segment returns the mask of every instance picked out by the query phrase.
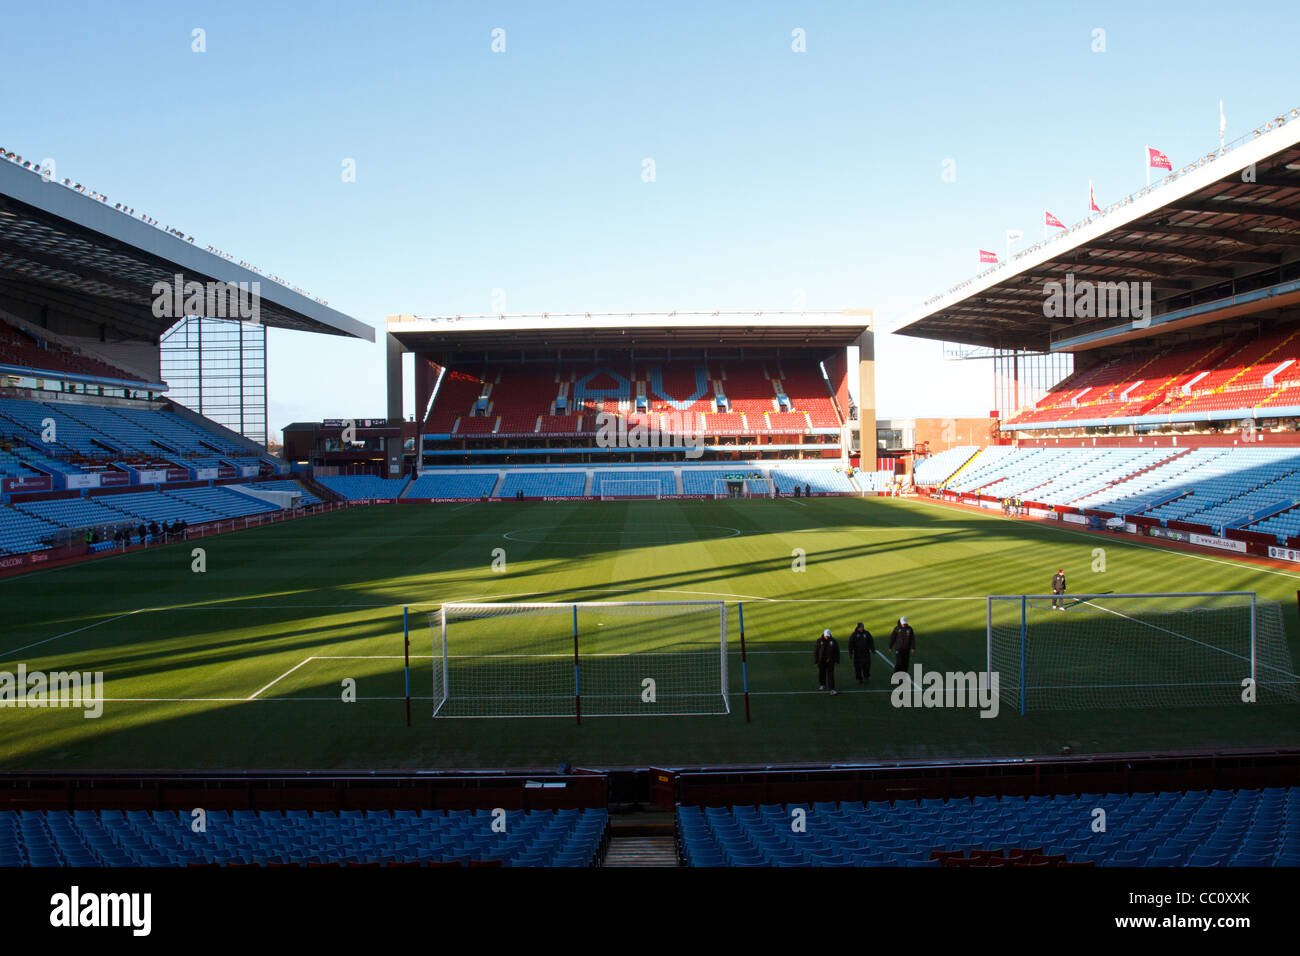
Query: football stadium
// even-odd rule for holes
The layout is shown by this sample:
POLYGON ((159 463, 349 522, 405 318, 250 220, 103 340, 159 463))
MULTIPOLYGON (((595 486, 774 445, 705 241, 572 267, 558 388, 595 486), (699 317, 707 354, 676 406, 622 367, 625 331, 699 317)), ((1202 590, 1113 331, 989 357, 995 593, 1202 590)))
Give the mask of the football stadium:
POLYGON ((1030 870, 1300 866, 1300 110, 1288 109, 1178 165, 1148 146, 1155 181, 1052 231, 958 285, 879 325, 870 303, 834 309, 500 312, 389 313, 377 326, 7 147, 0 154, 0 867, 863 867, 1030 870), (268 334, 383 351, 385 388, 353 417, 272 422, 281 386, 269 357, 268 334), (927 342, 988 380, 994 401, 988 417, 881 418, 898 398, 879 385, 878 347, 886 337, 927 342))

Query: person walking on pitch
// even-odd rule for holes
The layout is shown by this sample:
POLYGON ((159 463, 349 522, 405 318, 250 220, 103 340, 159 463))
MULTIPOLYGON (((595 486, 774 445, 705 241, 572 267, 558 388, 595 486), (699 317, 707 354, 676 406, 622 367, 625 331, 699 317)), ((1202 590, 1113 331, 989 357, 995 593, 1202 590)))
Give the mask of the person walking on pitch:
POLYGON ((1053 609, 1064 610, 1064 595, 1066 588, 1066 579, 1064 569, 1059 569, 1052 579, 1053 609))
POLYGON ((908 623, 906 617, 901 617, 892 632, 889 648, 895 655, 895 673, 902 671, 906 674, 910 661, 910 655, 915 648, 915 637, 913 629, 908 623))
POLYGON ((818 668, 819 690, 826 690, 829 686, 830 694, 835 695, 834 669, 839 661, 839 648, 829 629, 825 629, 821 637, 815 642, 814 657, 818 668))
POLYGON ((851 636, 848 645, 848 650, 854 665, 856 681, 860 684, 870 680, 871 659, 875 649, 872 635, 865 628, 862 622, 858 622, 856 627, 851 636))

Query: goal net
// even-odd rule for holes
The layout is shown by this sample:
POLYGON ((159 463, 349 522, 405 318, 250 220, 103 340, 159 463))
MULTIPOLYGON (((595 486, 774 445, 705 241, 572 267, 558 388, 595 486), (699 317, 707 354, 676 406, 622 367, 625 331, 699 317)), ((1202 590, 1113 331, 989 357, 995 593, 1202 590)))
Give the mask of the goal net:
POLYGON ((562 717, 729 714, 725 605, 719 601, 694 602, 633 602, 534 604, 449 603, 430 615, 434 646, 434 717, 562 717))
POLYGON ((989 671, 998 675, 1001 702, 1019 711, 1228 705, 1244 701, 1249 683, 1259 703, 1300 700, 1300 685, 1287 644, 1280 606, 1275 601, 1259 600, 1253 592, 989 596, 987 614, 987 654, 989 671))
POLYGON ((601 500, 635 497, 652 498, 661 498, 663 491, 663 485, 659 480, 631 479, 607 479, 600 482, 600 496, 601 500))
POLYGON ((744 481, 744 497, 755 497, 770 498, 775 496, 774 483, 771 479, 763 478, 751 478, 744 481))

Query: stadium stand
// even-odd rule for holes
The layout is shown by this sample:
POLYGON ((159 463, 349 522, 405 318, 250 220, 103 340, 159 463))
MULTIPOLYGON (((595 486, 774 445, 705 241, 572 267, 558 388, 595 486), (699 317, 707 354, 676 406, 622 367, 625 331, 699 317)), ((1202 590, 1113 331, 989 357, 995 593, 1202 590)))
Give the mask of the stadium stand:
POLYGON ((916 461, 913 473, 913 484, 918 485, 932 486, 941 484, 949 479, 954 472, 969 460, 979 449, 974 446, 958 446, 916 461))
POLYGON ((982 455, 948 487, 955 490, 978 490, 980 494, 1001 498, 1014 496, 1046 504, 1065 504, 1159 462, 1175 453, 1175 449, 1122 449, 1030 448, 1013 450, 1010 454, 1000 456, 986 467, 982 455))
POLYGON ((46 458, 79 464, 138 458, 148 461, 211 461, 216 456, 226 456, 247 462, 257 456, 252 450, 236 446, 220 435, 176 414, 152 407, 114 407, 72 402, 44 402, 0 397, 0 439, 29 446, 46 458), (50 422, 54 427, 52 440, 46 441, 50 422))
POLYGON ((1014 798, 978 797, 973 800, 927 800, 886 802, 711 808, 677 806, 679 853, 684 864, 695 866, 797 866, 820 865, 879 866, 1009 865, 1182 866, 1300 866, 1300 788, 1259 789, 1014 798), (806 833, 791 833, 791 811, 800 805, 806 812, 806 833), (1091 832, 1092 810, 1104 807, 1108 824, 1105 834, 1091 832))
POLYGON ((797 485, 801 493, 809 486, 813 493, 854 493, 854 489, 847 475, 839 469, 807 467, 795 467, 782 465, 771 470, 770 475, 774 482, 778 491, 783 495, 792 494, 797 485))
POLYGON ((1226 417, 1255 410, 1296 408, 1300 403, 1300 328, 1293 324, 1258 335, 1238 335, 1226 341, 1171 347, 1151 355, 1128 359, 1114 359, 1069 377, 1052 388, 1035 406, 1008 420, 1008 424, 1062 423, 1144 416, 1186 416, 1188 420, 1226 417))
POLYGON ((853 475, 853 479, 863 492, 883 492, 888 491, 895 487, 896 476, 892 469, 886 469, 871 472, 859 471, 853 475))
POLYGON ((1015 497, 1040 505, 1060 505, 1118 515, 1146 517, 1162 523, 1173 521, 1203 526, 1220 535, 1233 528, 1273 535, 1281 545, 1300 531, 1300 448, 1286 447, 1123 448, 1020 448, 993 446, 980 451, 945 483, 946 490, 998 498, 1015 497))
POLYGON ((49 545, 42 543, 41 539, 58 531, 60 526, 10 506, 0 508, 0 550, 10 554, 22 553, 47 549, 49 545))
POLYGON ((285 479, 287 480, 275 480, 259 482, 252 486, 260 490, 289 492, 301 494, 300 502, 302 506, 320 504, 322 500, 316 495, 296 481, 285 479))
POLYGON ((349 500, 363 500, 380 498, 394 499, 400 496, 407 483, 407 478, 387 479, 371 476, 325 476, 317 479, 324 486, 349 500))
MULTIPOLYGON (((486 371, 450 370, 444 375, 423 428, 427 437, 494 434, 498 436, 565 435, 595 432, 599 412, 629 416, 639 413, 672 414, 709 435, 796 434, 818 429, 839 430, 841 419, 820 368, 810 362, 806 367, 790 360, 782 371, 759 361, 731 360, 651 366, 636 362, 632 367, 553 365, 534 365, 486 371)), ((667 424, 657 419, 657 428, 667 424)))
POLYGON ((586 471, 578 470, 553 472, 511 472, 506 475, 499 492, 500 497, 510 497, 520 493, 525 497, 574 497, 583 495, 586 483, 586 471))
POLYGON ((604 483, 618 481, 638 481, 642 482, 651 481, 658 482, 661 495, 670 495, 676 492, 674 477, 672 471, 660 469, 648 469, 639 471, 612 471, 598 470, 594 472, 591 494, 596 495, 608 494, 614 492, 604 490, 604 483))
POLYGON ((231 518, 278 511, 276 507, 223 487, 173 489, 156 488, 149 490, 101 496, 31 500, 0 509, 0 548, 9 553, 22 553, 46 548, 41 539, 61 530, 111 527, 183 520, 195 525, 231 518))
POLYGON ((604 809, 511 812, 509 834, 492 833, 492 811, 237 811, 208 810, 206 831, 192 832, 188 813, 142 810, 0 811, 0 866, 180 866, 204 864, 338 865, 367 863, 585 867, 595 864, 607 838, 608 814, 604 809))
POLYGON ((240 517, 279 510, 276 506, 223 487, 217 487, 178 489, 164 492, 182 501, 207 510, 219 517, 240 517))
POLYGON ((95 358, 75 351, 49 338, 41 336, 0 319, 0 364, 22 370, 51 373, 89 379, 146 384, 139 376, 95 358))
POLYGON ((717 481, 729 474, 740 473, 754 470, 752 466, 736 468, 682 468, 683 493, 691 495, 711 495, 715 493, 717 481))
POLYGON ((437 472, 424 474, 412 481, 403 497, 412 498, 480 498, 490 494, 499 480, 499 473, 494 470, 468 473, 445 473, 437 472))

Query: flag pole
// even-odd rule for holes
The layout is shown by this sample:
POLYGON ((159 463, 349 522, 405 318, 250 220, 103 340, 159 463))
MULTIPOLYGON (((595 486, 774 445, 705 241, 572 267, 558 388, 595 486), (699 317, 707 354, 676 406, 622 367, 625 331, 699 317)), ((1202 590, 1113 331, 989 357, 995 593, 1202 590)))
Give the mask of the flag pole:
POLYGON ((1148 188, 1150 184, 1150 150, 1149 146, 1144 146, 1144 161, 1146 176, 1146 184, 1148 188))

